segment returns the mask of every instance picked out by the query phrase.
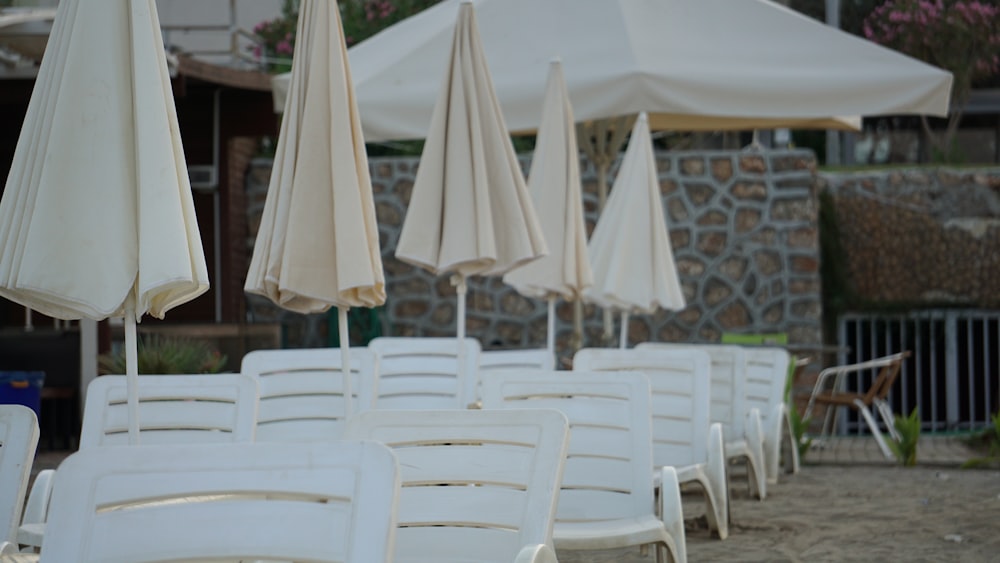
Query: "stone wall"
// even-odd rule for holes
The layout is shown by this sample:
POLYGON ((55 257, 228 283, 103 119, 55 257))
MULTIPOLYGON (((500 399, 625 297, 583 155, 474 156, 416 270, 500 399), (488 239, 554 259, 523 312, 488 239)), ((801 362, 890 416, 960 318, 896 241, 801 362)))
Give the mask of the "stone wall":
MULTIPOLYGON (((788 332, 791 342, 811 344, 821 342, 821 311, 815 158, 809 150, 760 151, 664 152, 657 154, 661 191, 680 277, 689 306, 682 311, 630 317, 629 335, 633 343, 650 340, 717 342, 723 332, 788 332)), ((450 336, 455 332, 455 293, 447 276, 436 277, 396 260, 393 255, 413 185, 418 158, 374 158, 370 161, 387 285, 388 300, 382 314, 385 335, 450 336)), ((497 278, 474 278, 469 281, 467 331, 489 347, 544 347, 546 326, 546 303, 522 297, 497 278)), ((326 345, 326 317, 315 315, 311 318, 278 309, 264 299, 248 297, 249 322, 279 322, 286 326, 286 346, 326 345)), ((270 161, 258 160, 248 183, 248 244, 252 245, 266 191, 270 161)), ((595 171, 584 158, 582 171, 588 229, 592 229, 597 216, 595 171)), ((564 354, 572 331, 573 305, 561 301, 557 307, 557 345, 564 354)), ((601 343, 602 315, 595 307, 585 306, 584 345, 595 346, 601 343)), ((611 168, 612 180, 618 163, 611 168)))
POLYGON ((863 172, 820 175, 820 184, 832 194, 844 260, 843 271, 847 289, 857 301, 911 306, 959 306, 1000 307, 1000 168, 985 168, 976 170, 932 169, 869 170, 863 172))

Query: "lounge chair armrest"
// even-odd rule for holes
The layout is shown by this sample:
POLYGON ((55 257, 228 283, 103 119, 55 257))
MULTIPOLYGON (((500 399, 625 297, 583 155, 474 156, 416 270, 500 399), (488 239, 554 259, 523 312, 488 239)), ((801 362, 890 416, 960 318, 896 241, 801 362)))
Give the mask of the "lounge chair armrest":
POLYGON ((552 548, 543 544, 536 544, 523 547, 518 554, 514 563, 558 563, 556 555, 552 548))

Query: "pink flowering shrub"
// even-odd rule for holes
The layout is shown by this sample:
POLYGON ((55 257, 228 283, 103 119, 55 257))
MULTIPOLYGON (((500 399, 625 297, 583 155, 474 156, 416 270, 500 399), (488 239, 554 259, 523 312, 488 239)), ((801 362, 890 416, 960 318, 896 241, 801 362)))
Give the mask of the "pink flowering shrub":
MULTIPOLYGON (((952 113, 943 136, 929 135, 935 147, 946 156, 950 153, 951 144, 961 116, 961 111, 975 82, 986 79, 1000 72, 1000 10, 997 4, 975 0, 889 0, 874 9, 864 21, 862 28, 865 38, 951 72, 954 78, 952 90, 952 113)), ((927 120, 923 119, 925 131, 931 133, 927 120)))
POLYGON ((256 40, 254 44, 248 47, 255 57, 263 62, 271 72, 280 73, 290 70, 295 41, 297 18, 296 4, 291 0, 286 0, 283 6, 282 15, 271 20, 266 20, 259 23, 252 29, 256 40))
MULTIPOLYGON (((391 25, 441 1, 439 0, 339 0, 339 6, 346 43, 348 47, 369 37, 391 25)), ((272 20, 263 21, 255 26, 253 32, 259 43, 248 48, 256 58, 264 62, 270 71, 276 73, 285 72, 290 69, 290 62, 294 49, 298 13, 297 8, 298 2, 294 0, 285 0, 281 16, 272 20)))

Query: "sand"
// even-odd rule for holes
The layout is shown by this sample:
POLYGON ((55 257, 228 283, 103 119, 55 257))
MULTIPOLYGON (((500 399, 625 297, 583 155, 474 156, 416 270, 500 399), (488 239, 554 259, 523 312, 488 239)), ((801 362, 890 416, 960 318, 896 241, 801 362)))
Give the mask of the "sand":
MULTIPOLYGON (((783 476, 778 485, 771 487, 764 502, 749 498, 742 480, 733 491, 731 536, 724 541, 713 538, 694 515, 704 514, 704 505, 699 495, 684 494, 685 517, 688 524, 687 543, 689 561, 733 562, 840 562, 851 561, 898 562, 979 562, 1000 561, 1000 471, 933 467, 805 465, 797 475, 783 476)), ((654 561, 653 555, 641 556, 637 549, 591 552, 558 552, 560 563, 644 563, 654 561)))

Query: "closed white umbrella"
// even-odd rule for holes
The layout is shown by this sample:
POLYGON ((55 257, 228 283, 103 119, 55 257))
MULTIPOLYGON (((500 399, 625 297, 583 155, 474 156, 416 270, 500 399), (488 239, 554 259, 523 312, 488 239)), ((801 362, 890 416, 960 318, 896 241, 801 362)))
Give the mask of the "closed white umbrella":
POLYGON ((466 277, 473 275, 499 275, 545 254, 546 248, 540 226, 496 98, 478 34, 472 3, 462 3, 458 12, 447 69, 433 113, 431 123, 396 251, 397 258, 436 273, 456 272, 453 280, 458 292, 457 334, 460 342, 465 337, 465 307, 466 277))
POLYGON ((337 306, 345 395, 350 396, 350 369, 347 312, 351 307, 375 307, 385 302, 384 279, 370 176, 345 47, 342 26, 336 4, 327 0, 302 0, 300 10, 291 84, 279 136, 269 188, 245 287, 248 292, 264 295, 283 308, 302 313, 318 313, 337 306))
POLYGON ((587 300, 621 312, 620 347, 625 348, 628 336, 628 316, 634 313, 651 314, 658 309, 677 310, 685 308, 685 301, 679 281, 665 219, 647 115, 641 113, 631 133, 628 146, 606 205, 590 239, 588 250, 595 276, 594 285, 584 293, 587 300))
POLYGON ((198 230, 154 0, 63 0, 60 4, 31 97, 0 206, 0 295, 57 319, 102 319, 114 316, 125 317, 130 434, 132 443, 138 440, 135 324, 145 313, 160 318, 169 310, 208 290, 208 276, 198 230))
POLYGON ((563 76, 562 64, 556 59, 550 65, 544 105, 527 185, 540 219, 549 254, 539 259, 510 271, 503 277, 504 281, 525 296, 548 300, 547 348, 554 353, 554 307, 557 297, 572 301, 580 299, 584 290, 593 284, 593 276, 587 252, 587 241, 581 192, 580 157, 576 137, 576 127, 563 76))

